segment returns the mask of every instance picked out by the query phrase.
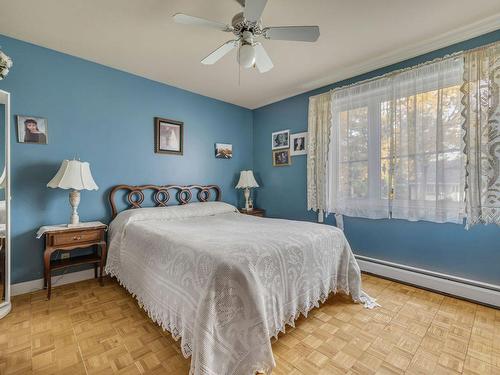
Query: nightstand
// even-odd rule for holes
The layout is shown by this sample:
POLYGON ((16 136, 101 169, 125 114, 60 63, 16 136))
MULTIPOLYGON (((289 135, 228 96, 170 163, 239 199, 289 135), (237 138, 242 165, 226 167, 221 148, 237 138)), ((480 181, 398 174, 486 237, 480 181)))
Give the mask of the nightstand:
POLYGON ((100 222, 93 222, 89 223, 82 223, 78 226, 68 227, 66 225, 56 226, 47 226, 40 228, 37 234, 38 239, 43 235, 45 239, 44 260, 44 285, 47 289, 47 298, 50 299, 51 295, 51 276, 52 270, 63 269, 73 266, 85 264, 94 264, 94 277, 98 278, 97 268, 100 267, 99 279, 101 286, 103 283, 103 271, 105 264, 107 250, 106 246, 105 233, 107 226, 100 222), (64 259, 51 259, 52 254, 57 251, 68 252, 84 248, 94 248, 93 254, 71 257, 64 259))
POLYGON ((264 217, 265 215, 265 210, 263 209, 257 208, 253 208, 253 210, 248 210, 248 211, 242 208, 240 209, 238 209, 240 213, 253 216, 264 217))

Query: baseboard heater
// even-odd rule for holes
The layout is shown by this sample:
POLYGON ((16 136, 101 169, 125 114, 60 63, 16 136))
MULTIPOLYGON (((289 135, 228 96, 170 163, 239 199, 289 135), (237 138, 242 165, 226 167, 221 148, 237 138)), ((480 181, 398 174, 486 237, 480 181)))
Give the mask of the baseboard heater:
POLYGON ((500 285, 496 285, 468 279, 400 264, 364 256, 360 255, 355 255, 361 270, 365 272, 380 276, 397 281, 438 292, 498 308, 500 308, 500 285))

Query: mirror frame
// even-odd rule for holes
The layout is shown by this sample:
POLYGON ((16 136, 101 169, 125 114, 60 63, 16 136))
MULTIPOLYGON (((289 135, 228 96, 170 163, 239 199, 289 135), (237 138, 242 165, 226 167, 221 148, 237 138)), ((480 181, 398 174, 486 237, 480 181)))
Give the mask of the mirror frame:
POLYGON ((10 179, 10 121, 11 117, 10 108, 10 93, 2 90, 0 90, 0 104, 5 104, 5 171, 6 175, 5 186, 5 199, 6 203, 5 222, 6 226, 5 233, 5 297, 4 301, 0 303, 0 318, 2 318, 10 312, 11 308, 11 289, 10 285, 11 279, 11 246, 10 227, 11 223, 10 216, 11 194, 10 179))

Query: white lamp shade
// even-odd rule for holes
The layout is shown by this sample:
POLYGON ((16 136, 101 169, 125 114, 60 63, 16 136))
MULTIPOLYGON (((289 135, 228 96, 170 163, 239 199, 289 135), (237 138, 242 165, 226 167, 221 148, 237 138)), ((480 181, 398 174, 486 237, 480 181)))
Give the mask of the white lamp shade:
POLYGON ((259 187, 258 183, 257 182, 254 177, 253 172, 252 170, 248 170, 246 171, 241 171, 240 173, 240 177, 237 185, 236 188, 252 188, 259 187))
POLYGON ((56 188, 80 190, 97 190, 98 188, 91 174, 89 163, 76 160, 63 160, 63 161, 57 173, 47 185, 49 188, 56 188))

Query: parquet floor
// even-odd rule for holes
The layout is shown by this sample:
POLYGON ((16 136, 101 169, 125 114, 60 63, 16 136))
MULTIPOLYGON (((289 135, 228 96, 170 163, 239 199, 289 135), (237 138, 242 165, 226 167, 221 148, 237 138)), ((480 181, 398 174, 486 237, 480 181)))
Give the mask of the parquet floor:
MULTIPOLYGON (((387 374, 462 374, 500 375, 500 311, 370 276, 364 275, 364 288, 382 304, 381 309, 367 310, 361 306, 351 303, 348 297, 338 295, 333 297, 318 309, 313 310, 307 319, 302 318, 272 345, 278 367, 272 374, 284 375, 387 374)), ((188 374, 189 361, 183 358, 176 342, 156 325, 141 311, 132 297, 113 280, 107 279, 103 288, 92 280, 54 288, 51 301, 46 301, 44 292, 38 292, 13 298, 13 312, 0 322, 0 374, 170 374, 188 374)))

